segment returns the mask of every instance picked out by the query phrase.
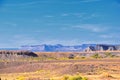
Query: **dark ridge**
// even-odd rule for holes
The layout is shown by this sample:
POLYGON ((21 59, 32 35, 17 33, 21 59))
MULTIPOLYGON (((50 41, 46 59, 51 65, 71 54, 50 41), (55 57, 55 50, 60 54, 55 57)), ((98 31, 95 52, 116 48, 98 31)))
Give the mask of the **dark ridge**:
POLYGON ((38 55, 33 52, 29 52, 29 54, 26 54, 26 55, 34 57, 38 57, 38 55))
POLYGON ((17 50, 0 50, 0 59, 14 59, 15 57, 15 59, 29 57, 38 57, 38 55, 33 52, 29 51, 17 50))

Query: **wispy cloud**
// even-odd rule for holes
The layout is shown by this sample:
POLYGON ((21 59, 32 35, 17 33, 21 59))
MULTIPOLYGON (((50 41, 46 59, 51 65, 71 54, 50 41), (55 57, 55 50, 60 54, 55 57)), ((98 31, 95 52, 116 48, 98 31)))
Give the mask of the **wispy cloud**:
POLYGON ((103 34, 105 35, 100 35, 101 38, 113 38, 115 36, 111 35, 107 35, 103 34))
POLYGON ((34 45, 38 44, 36 45, 44 44, 48 44, 53 45, 57 44, 68 45, 73 45, 88 44, 94 44, 92 43, 97 44, 110 44, 110 43, 114 44, 118 43, 116 44, 120 43, 120 41, 117 41, 113 39, 105 40, 103 38, 103 41, 97 40, 88 40, 74 39, 65 40, 59 39, 42 39, 38 40, 38 39, 23 35, 19 34, 21 35, 18 34, 17 36, 17 34, 12 37, 14 38, 11 38, 11 43, 15 46, 21 47, 19 46, 24 45, 34 45))
POLYGON ((81 2, 88 2, 86 3, 91 2, 97 2, 102 0, 81 0, 81 2))
POLYGON ((26 45, 24 44, 28 45, 33 44, 38 44, 40 42, 38 40, 32 37, 24 35, 18 34, 19 35, 15 34, 17 35, 13 35, 13 38, 11 38, 11 42, 14 44, 21 46, 22 45, 26 45))
POLYGON ((53 18, 55 16, 51 15, 46 15, 43 17, 49 18, 53 18))
POLYGON ((73 17, 82 19, 86 20, 84 19, 89 19, 94 18, 100 16, 98 14, 92 13, 94 14, 82 13, 84 12, 78 13, 80 12, 76 13, 72 13, 68 12, 70 13, 65 13, 57 14, 56 16, 53 14, 50 15, 50 14, 42 16, 47 18, 60 17, 73 17))
POLYGON ((75 16, 80 17, 86 15, 86 13, 64 13, 60 15, 63 16, 75 16))
POLYGON ((40 45, 41 44, 46 44, 53 45, 57 44, 68 45, 75 45, 88 44, 111 44, 109 43, 113 44, 117 44, 120 43, 120 41, 114 40, 104 40, 106 41, 102 40, 104 41, 96 40, 82 40, 78 39, 66 40, 62 40, 56 39, 58 40, 53 39, 55 40, 45 40, 41 41, 40 45))
POLYGON ((103 34, 98 37, 106 39, 112 39, 119 38, 119 34, 118 36, 119 33, 113 34, 115 33, 112 33, 108 34, 103 34))
POLYGON ((32 2, 21 3, 17 4, 13 3, 9 4, 11 3, 7 4, 3 4, 6 6, 25 6, 34 5, 42 3, 46 3, 46 1, 30 1, 32 2))
POLYGON ((85 14, 81 17, 83 20, 94 19, 99 18, 104 16, 99 14, 94 13, 88 14, 87 13, 85 14))
POLYGON ((64 13, 60 15, 64 17, 68 16, 81 17, 85 16, 85 13, 64 13))
POLYGON ((72 26, 72 28, 79 29, 87 30, 93 32, 103 32, 107 30, 108 29, 104 27, 99 25, 91 24, 82 24, 80 25, 72 26))
POLYGON ((57 44, 70 45, 80 44, 80 41, 76 39, 72 40, 60 40, 56 39, 52 40, 53 39, 49 40, 44 40, 43 39, 42 44, 53 44, 51 45, 57 44))
POLYGON ((86 44, 120 44, 120 41, 116 40, 93 40, 91 41, 84 41, 81 43, 86 44))
MULTIPOLYGON (((30 6, 28 7, 35 6, 38 4, 38 5, 41 4, 52 4, 50 3, 59 4, 75 4, 84 3, 97 2, 102 0, 78 0, 80 1, 77 0, 73 1, 75 0, 71 1, 62 1, 56 0, 56 1, 42 0, 38 0, 34 1, 30 1, 21 3, 5 3, 2 5, 10 7, 16 7, 14 6, 19 7, 23 7, 28 6, 26 7, 30 6)), ((4 0, 0 0, 1 1, 2 1, 4 0)), ((0 2, 1 3, 3 2, 0 2)))
POLYGON ((2 24, 14 27, 18 26, 17 25, 17 24, 12 22, 5 22, 2 24))
POLYGON ((76 4, 85 3, 98 2, 103 0, 72 0, 74 1, 64 2, 64 4, 76 4))
POLYGON ((101 15, 94 13, 89 14, 84 12, 77 12, 75 13, 70 12, 66 13, 60 13, 55 15, 53 14, 47 14, 42 16, 46 18, 52 18, 63 17, 66 18, 64 17, 69 17, 80 18, 80 20, 84 20, 96 18, 103 17, 101 15))
MULTIPOLYGON (((80 13, 80 12, 76 13, 65 13, 61 14, 61 17, 69 17, 67 16, 72 17, 70 16, 74 17, 79 18, 83 20, 91 19, 96 18, 102 17, 103 16, 95 13, 92 13, 90 14, 83 12, 80 13)), ((60 16, 60 15, 59 14, 59 16, 60 16)))
POLYGON ((40 31, 34 31, 37 33, 42 33, 46 31, 42 31, 38 30, 40 31))
POLYGON ((87 14, 85 13, 72 13, 73 16, 79 17, 83 17, 87 14))
POLYGON ((61 14, 61 16, 69 16, 71 14, 67 13, 63 13, 65 14, 61 14))

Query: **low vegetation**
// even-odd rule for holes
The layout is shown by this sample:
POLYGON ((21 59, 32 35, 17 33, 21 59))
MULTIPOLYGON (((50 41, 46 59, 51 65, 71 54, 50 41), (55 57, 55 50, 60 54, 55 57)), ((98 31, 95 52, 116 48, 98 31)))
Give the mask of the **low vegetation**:
POLYGON ((97 52, 96 54, 94 54, 90 57, 96 58, 94 59, 102 58, 102 56, 100 56, 97 52))
POLYGON ((60 52, 53 53, 47 52, 49 53, 36 53, 37 57, 29 57, 25 58, 23 57, 19 59, 13 60, 15 61, 9 60, 2 60, 0 63, 0 80, 108 80, 120 80, 120 58, 118 57, 113 57, 114 54, 112 53, 101 53, 103 54, 97 53, 88 54, 82 53, 71 53, 73 52, 65 53, 63 52, 59 53, 60 52))
POLYGON ((63 76, 61 80, 88 80, 88 78, 80 76, 81 75, 72 75, 74 76, 69 75, 65 75, 64 78, 63 76))

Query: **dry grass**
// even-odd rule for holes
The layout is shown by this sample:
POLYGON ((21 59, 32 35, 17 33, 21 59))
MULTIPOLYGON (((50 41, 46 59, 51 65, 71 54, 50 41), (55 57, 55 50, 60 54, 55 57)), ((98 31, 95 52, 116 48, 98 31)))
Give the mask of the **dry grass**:
POLYGON ((52 77, 56 77, 55 73, 53 72, 48 71, 46 70, 47 71, 43 70, 38 70, 40 71, 31 72, 17 73, 12 73, 4 74, 0 74, 2 80, 23 80, 36 79, 34 78, 39 79, 50 79, 52 77))
MULTIPOLYGON (((52 73, 48 71, 45 71, 41 72, 37 73, 39 72, 33 72, 19 73, 2 74, 0 75, 2 80, 51 80, 49 79, 54 80, 63 80, 67 75, 59 76, 54 73, 52 73)), ((107 75, 106 77, 106 73, 104 74, 96 75, 84 75, 84 74, 80 76, 86 79, 84 80, 120 80, 120 74, 112 74, 107 73, 108 74, 109 74, 109 76, 107 75)), ((73 75, 69 75, 67 76, 73 77, 71 76, 73 75)), ((75 76, 77 76, 76 74, 75 76)), ((74 77, 74 74, 73 76, 74 77)))
POLYGON ((79 56, 77 56, 79 53, 74 54, 76 55, 76 58, 72 59, 68 59, 68 56, 72 53, 66 53, 68 54, 62 53, 58 53, 60 54, 54 55, 57 53, 51 53, 45 54, 37 53, 38 54, 42 57, 34 58, 29 58, 16 61, 9 62, 11 61, 3 62, 5 61, 0 62, 0 78, 3 80, 51 80, 49 79, 58 80, 63 80, 61 79, 65 76, 63 75, 68 75, 73 76, 79 74, 84 77, 87 77, 88 79, 89 80, 120 80, 120 58, 102 58, 98 59, 88 58, 82 58, 79 56))

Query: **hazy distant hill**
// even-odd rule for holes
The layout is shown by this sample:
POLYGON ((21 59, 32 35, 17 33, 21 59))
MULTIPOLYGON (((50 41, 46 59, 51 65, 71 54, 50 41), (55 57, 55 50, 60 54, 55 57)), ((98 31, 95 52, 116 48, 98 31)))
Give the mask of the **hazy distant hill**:
POLYGON ((65 46, 60 44, 52 45, 48 45, 45 44, 41 45, 27 45, 21 46, 21 48, 19 49, 24 50, 29 50, 35 52, 78 52, 87 51, 85 52, 90 51, 103 51, 110 50, 108 51, 120 50, 120 45, 115 45, 101 44, 85 44, 79 45, 69 46, 65 46))
POLYGON ((103 51, 110 50, 108 51, 119 50, 120 52, 120 45, 115 45, 101 44, 85 44, 79 45, 69 46, 65 46, 60 44, 52 45, 42 44, 44 45, 24 45, 19 48, 0 48, 0 50, 27 50, 35 52, 78 52, 87 51, 85 52, 90 51, 103 51))
POLYGON ((21 46, 21 48, 19 49, 24 50, 28 50, 36 52, 38 51, 43 52, 77 52, 85 50, 87 47, 92 46, 96 46, 96 44, 86 44, 71 46, 64 46, 60 44, 52 45, 48 45, 45 44, 41 45, 27 45, 21 46))
POLYGON ((0 50, 19 50, 19 48, 0 48, 0 50))

